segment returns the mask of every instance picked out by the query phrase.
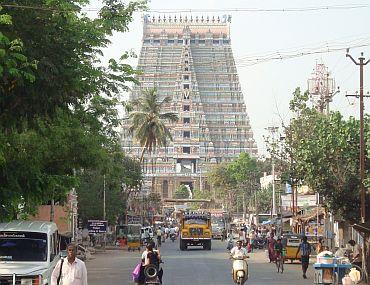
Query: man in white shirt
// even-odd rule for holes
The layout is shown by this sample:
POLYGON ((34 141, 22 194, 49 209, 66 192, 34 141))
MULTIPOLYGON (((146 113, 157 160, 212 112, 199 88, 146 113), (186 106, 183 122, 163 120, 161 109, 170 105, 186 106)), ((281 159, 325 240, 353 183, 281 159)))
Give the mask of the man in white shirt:
POLYGON ((51 280, 51 285, 83 285, 87 285, 87 272, 86 267, 84 262, 76 257, 77 247, 73 244, 69 244, 67 247, 67 256, 64 260, 59 260, 52 273, 51 280), (59 284, 57 282, 59 275, 61 275, 59 284))
POLYGON ((238 258, 242 258, 247 257, 247 251, 246 249, 242 247, 242 241, 238 240, 235 247, 231 249, 230 253, 231 257, 236 259, 238 258))

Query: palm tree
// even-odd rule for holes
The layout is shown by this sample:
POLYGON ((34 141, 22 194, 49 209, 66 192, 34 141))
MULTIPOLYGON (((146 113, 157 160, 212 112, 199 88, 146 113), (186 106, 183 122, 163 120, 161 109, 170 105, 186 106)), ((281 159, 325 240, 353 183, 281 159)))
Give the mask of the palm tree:
POLYGON ((131 122, 131 126, 129 127, 129 131, 140 144, 143 148, 139 162, 143 162, 144 155, 145 151, 152 153, 157 147, 166 146, 169 139, 171 142, 173 139, 168 127, 167 128, 166 123, 173 123, 179 120, 177 113, 171 112, 163 112, 165 105, 171 101, 171 97, 166 97, 162 100, 159 100, 156 89, 146 89, 140 97, 131 102, 132 109, 129 115, 131 122))

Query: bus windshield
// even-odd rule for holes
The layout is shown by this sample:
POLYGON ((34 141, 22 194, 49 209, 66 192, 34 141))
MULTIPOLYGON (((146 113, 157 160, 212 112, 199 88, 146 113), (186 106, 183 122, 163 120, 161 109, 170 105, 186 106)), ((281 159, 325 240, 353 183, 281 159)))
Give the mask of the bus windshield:
POLYGON ((0 232, 0 261, 47 261, 47 234, 42 233, 28 232, 0 232))

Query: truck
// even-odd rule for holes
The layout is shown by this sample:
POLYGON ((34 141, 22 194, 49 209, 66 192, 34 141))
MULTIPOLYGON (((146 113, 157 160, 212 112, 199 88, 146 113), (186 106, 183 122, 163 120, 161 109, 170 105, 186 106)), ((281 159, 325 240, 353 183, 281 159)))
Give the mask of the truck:
POLYGON ((222 239, 227 227, 226 224, 227 221, 226 212, 222 210, 214 209, 215 210, 210 210, 211 218, 212 234, 212 238, 215 239, 222 239))
POLYGON ((211 216, 209 212, 183 212, 180 222, 180 251, 186 250, 190 246, 203 246, 203 250, 211 250, 212 229, 211 224, 211 216))

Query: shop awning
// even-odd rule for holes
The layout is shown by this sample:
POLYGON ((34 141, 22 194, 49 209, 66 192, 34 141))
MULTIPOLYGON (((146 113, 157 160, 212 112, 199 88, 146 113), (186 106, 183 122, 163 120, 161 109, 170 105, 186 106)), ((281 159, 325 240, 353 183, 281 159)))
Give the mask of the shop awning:
POLYGON ((358 224, 354 224, 353 227, 355 230, 361 233, 364 233, 369 234, 370 232, 370 221, 367 221, 369 222, 358 224))
POLYGON ((294 217, 294 222, 306 222, 313 221, 317 219, 317 215, 318 215, 320 216, 325 215, 325 209, 324 207, 320 207, 318 208, 314 208, 304 215, 299 215, 296 217, 294 217))

